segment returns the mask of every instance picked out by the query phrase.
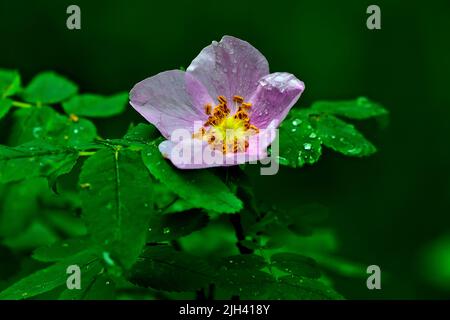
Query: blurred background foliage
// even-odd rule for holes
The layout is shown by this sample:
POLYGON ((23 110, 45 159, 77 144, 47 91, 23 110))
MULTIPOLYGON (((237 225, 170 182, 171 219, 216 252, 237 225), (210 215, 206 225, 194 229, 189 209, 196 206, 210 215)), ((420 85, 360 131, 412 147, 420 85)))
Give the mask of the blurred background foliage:
MULTIPOLYGON (((41 70, 54 70, 74 80, 85 91, 106 95, 129 90, 136 82, 162 71, 186 67, 203 47, 227 33, 249 41, 267 57, 272 71, 292 72, 306 83, 306 90, 298 104, 305 107, 320 99, 350 99, 364 94, 390 109, 390 123, 381 131, 373 120, 359 126, 380 150, 374 156, 362 159, 344 158, 327 150, 317 165, 296 170, 283 167, 276 176, 259 176, 259 171, 249 166, 247 170, 258 186, 257 195, 278 207, 293 210, 306 203, 319 203, 328 208, 328 218, 310 238, 286 237, 285 243, 312 256, 330 269, 336 290, 348 298, 450 298, 450 191, 449 104, 450 44, 448 40, 450 6, 447 0, 434 0, 425 4, 395 0, 383 1, 244 1, 240 0, 218 1, 0 1, 0 24, 2 31, 1 68, 19 69, 26 83, 41 70), (368 291, 365 284, 366 275, 360 273, 369 264, 379 264, 383 273, 382 290, 368 291), (66 28, 66 7, 75 3, 81 7, 82 30, 72 32, 66 28), (372 31, 366 28, 366 6, 377 3, 381 7, 382 30, 372 31)), ((68 217, 59 213, 74 201, 62 203, 60 198, 49 213, 36 212, 47 220, 35 219, 27 234, 21 234, 6 246, 24 250, 31 240, 48 242, 57 239, 60 228, 44 228, 46 224, 66 226, 61 220, 68 217)), ((139 123, 143 120, 131 108, 122 116, 96 121, 101 136, 115 138, 123 136, 130 122, 139 123)), ((1 275, 11 275, 20 267, 24 275, 37 264, 0 246, 1 275)), ((219 232, 204 229, 205 234, 195 233, 183 240, 195 250, 204 237, 211 238, 209 251, 219 250, 232 231, 218 225, 219 232)), ((11 122, 4 118, 0 124, 0 143, 6 144, 11 122)), ((44 191, 39 196, 27 194, 32 200, 26 204, 39 207, 39 201, 56 201, 44 191)), ((74 222, 71 229, 63 232, 74 236, 84 234, 85 230, 74 222)), ((1 189, 2 197, 16 197, 1 189)), ((38 179, 25 183, 46 184, 38 179)), ((9 201, 2 206, 22 205, 9 201)), ((21 193, 20 187, 13 192, 21 193)))

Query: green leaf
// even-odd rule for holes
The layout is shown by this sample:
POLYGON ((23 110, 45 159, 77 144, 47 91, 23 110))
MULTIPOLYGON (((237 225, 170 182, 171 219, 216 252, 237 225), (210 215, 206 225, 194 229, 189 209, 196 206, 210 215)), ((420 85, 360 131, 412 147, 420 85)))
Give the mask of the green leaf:
POLYGON ((82 283, 82 288, 81 290, 66 290, 62 292, 58 299, 61 300, 113 300, 116 298, 115 293, 115 285, 113 281, 105 274, 98 273, 96 269, 90 270, 90 274, 81 279, 82 283), (85 285, 83 285, 84 280, 85 285))
POLYGON ((71 239, 58 242, 52 244, 47 246, 36 249, 33 253, 33 258, 39 261, 46 262, 54 262, 66 259, 88 249, 93 244, 85 238, 79 239, 71 239))
POLYGON ((4 197, 0 212, 0 236, 5 237, 13 236, 22 233, 31 223, 33 219, 39 211, 39 195, 44 192, 49 192, 47 182, 42 178, 35 179, 29 179, 16 183, 8 184, 6 190, 1 193, 4 197))
POLYGON ((36 139, 44 139, 57 144, 72 146, 79 146, 91 142, 96 138, 97 134, 95 125, 91 121, 84 119, 78 119, 74 120, 60 114, 51 108, 46 106, 36 107, 18 110, 14 114, 15 124, 13 128, 13 134, 11 138, 11 143, 15 145, 24 143, 36 139))
POLYGON ((61 102, 76 94, 78 90, 77 86, 72 82, 62 76, 50 71, 47 71, 39 74, 33 78, 29 85, 25 89, 22 93, 22 97, 26 102, 42 104, 50 103, 49 104, 61 102))
POLYGON ((348 156, 356 156, 358 157, 372 155, 376 150, 375 146, 364 137, 354 126, 343 121, 331 115, 322 115, 312 122, 315 123, 317 132, 324 145, 336 151, 348 156))
POLYGON ((289 166, 294 168, 303 166, 306 164, 312 164, 318 161, 321 155, 322 150, 321 145, 321 140, 309 121, 307 116, 305 116, 295 110, 292 110, 289 116, 281 125, 279 129, 279 142, 280 140, 278 161, 280 164, 289 166))
POLYGON ((0 293, 0 300, 15 300, 26 299, 52 290, 66 283, 67 279, 67 268, 72 265, 77 265, 80 267, 82 276, 89 268, 89 264, 93 262, 97 259, 91 252, 83 252, 78 255, 62 261, 47 268, 38 271, 22 279, 0 293))
POLYGON ((222 290, 226 292, 230 295, 237 295, 242 299, 259 299, 267 293, 268 288, 274 283, 275 279, 268 273, 252 268, 248 269, 238 268, 229 269, 223 266, 217 273, 215 279, 218 290, 222 290))
POLYGON ((12 100, 8 99, 0 99, 0 119, 2 118, 8 113, 12 106, 12 100))
MULTIPOLYGON (((45 208, 42 210, 45 215, 47 223, 55 230, 59 233, 68 237, 82 237, 87 234, 87 230, 83 220, 80 217, 76 216, 76 212, 53 210, 45 208)), ((62 195, 59 192, 58 196, 62 195)), ((52 187, 52 185, 49 186, 52 187)))
POLYGON ((70 172, 72 168, 75 164, 78 158, 78 151, 71 148, 57 147, 45 141, 38 140, 16 147, 0 146, 0 183, 3 183, 36 177, 55 177, 70 172))
POLYGON ((219 294, 224 293, 225 297, 238 296, 242 299, 257 299, 265 295, 267 287, 276 279, 270 274, 260 270, 267 266, 265 259, 260 256, 253 254, 239 254, 220 259, 216 263, 216 273, 214 279, 219 294))
POLYGON ((113 150, 105 149, 99 151, 88 159, 83 166, 80 178, 80 185, 84 186, 81 196, 82 200, 83 214, 89 232, 95 241, 103 247, 106 252, 119 261, 120 265, 129 268, 135 261, 144 245, 149 219, 153 211, 153 190, 151 176, 143 164, 139 153, 128 150, 113 150))
POLYGON ((209 216, 205 213, 199 210, 193 210, 189 211, 162 215, 153 215, 150 220, 147 238, 147 242, 157 242, 173 240, 192 233, 203 228, 208 224, 209 216))
POLYGON ((154 126, 146 124, 141 123, 137 125, 130 128, 127 133, 124 137, 124 139, 131 141, 146 143, 151 142, 152 138, 156 138, 156 134, 157 132, 154 126))
POLYGON ((321 274, 318 267, 317 263, 312 259, 308 257, 299 254, 291 253, 278 253, 271 256, 271 265, 279 269, 284 272, 290 273, 296 276, 303 276, 309 278, 319 278, 321 274))
POLYGON ((319 101, 314 103, 311 108, 315 111, 323 112, 354 119, 360 120, 379 116, 388 114, 388 111, 379 104, 369 100, 365 97, 360 97, 354 100, 332 101, 319 101))
POLYGON ((241 200, 237 198, 219 178, 207 170, 179 170, 170 165, 163 157, 158 149, 157 145, 154 143, 145 147, 142 152, 142 157, 145 164, 149 170, 158 180, 167 185, 167 187, 184 199, 198 208, 202 208, 221 213, 234 213, 241 210, 243 206, 241 200))
POLYGON ((3 240, 3 244, 16 251, 30 251, 42 246, 48 245, 55 242, 59 240, 59 235, 54 232, 45 222, 34 219, 31 223, 27 228, 27 229, 13 236, 8 237, 3 240))
POLYGON ((236 255, 220 259, 218 265, 230 269, 236 269, 251 270, 249 269, 258 270, 266 267, 267 263, 262 257, 254 254, 242 254, 236 255))
POLYGON ((176 200, 173 204, 168 207, 163 212, 163 214, 167 214, 180 212, 187 211, 194 209, 195 209, 195 206, 189 202, 180 198, 181 199, 176 200))
POLYGON ((70 114, 74 114, 78 116, 95 117, 108 117, 120 114, 125 110, 128 100, 128 93, 124 92, 125 93, 119 93, 108 97, 94 94, 85 94, 76 96, 63 103, 62 106, 66 113, 70 114))
POLYGON ((278 278, 278 280, 271 283, 267 289, 269 295, 265 298, 270 300, 274 299, 281 300, 340 300, 344 298, 331 288, 319 281, 290 275, 278 278))
POLYGON ((102 273, 103 267, 100 261, 93 261, 89 266, 89 268, 86 268, 82 274, 80 279, 81 283, 81 289, 70 289, 66 288, 63 290, 58 298, 60 300, 89 300, 92 295, 93 291, 97 291, 98 283, 102 281, 104 276, 102 273))
POLYGON ((11 70, 0 69, 0 98, 11 96, 17 93, 20 89, 21 83, 21 79, 19 74, 17 71, 11 70))
POLYGON ((207 286, 210 282, 214 273, 210 266, 202 259, 184 252, 175 251, 172 247, 166 246, 152 246, 147 248, 130 271, 129 280, 136 285, 144 287, 150 287, 158 290, 171 291, 189 291, 198 289, 207 286))

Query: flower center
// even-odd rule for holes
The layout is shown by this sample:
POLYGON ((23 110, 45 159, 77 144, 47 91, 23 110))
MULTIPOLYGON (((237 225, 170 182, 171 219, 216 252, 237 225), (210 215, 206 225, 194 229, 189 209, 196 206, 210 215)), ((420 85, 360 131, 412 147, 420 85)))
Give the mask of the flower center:
POLYGON ((213 150, 221 150, 223 154, 230 153, 246 152, 249 146, 248 137, 257 134, 260 130, 250 122, 250 115, 251 103, 245 102, 243 97, 239 96, 233 96, 236 111, 234 115, 230 115, 230 110, 227 105, 227 99, 223 96, 219 96, 217 99, 219 103, 213 108, 211 104, 204 105, 205 113, 209 116, 208 119, 198 133, 193 133, 193 138, 195 138, 207 141, 210 146, 213 150))

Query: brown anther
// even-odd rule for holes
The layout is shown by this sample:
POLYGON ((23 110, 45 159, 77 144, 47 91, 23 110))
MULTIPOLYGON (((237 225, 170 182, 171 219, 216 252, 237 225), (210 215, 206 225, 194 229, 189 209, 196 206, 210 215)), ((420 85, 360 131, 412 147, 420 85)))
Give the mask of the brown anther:
POLYGON ((213 134, 212 136, 209 137, 208 142, 209 144, 210 142, 210 144, 214 142, 216 138, 213 134))
POLYGON ((204 134, 206 133, 206 129, 202 127, 203 128, 200 128, 199 132, 195 133, 192 134, 192 138, 195 138, 202 139, 204 134))
POLYGON ((222 95, 219 95, 221 96, 217 96, 219 97, 217 98, 220 103, 222 104, 226 104, 227 102, 226 98, 222 95))
POLYGON ((247 130, 250 128, 250 123, 249 122, 245 122, 244 125, 244 129, 247 130))
POLYGON ((234 117, 236 118, 234 119, 244 120, 248 119, 248 116, 246 112, 242 110, 236 113, 234 117))
POLYGON ((225 117, 225 113, 223 109, 221 108, 216 107, 214 110, 212 115, 217 118, 221 119, 221 118, 225 117))
POLYGON ((215 120, 216 119, 212 116, 210 116, 206 122, 205 122, 203 126, 209 126, 214 124, 215 120))
POLYGON ((208 115, 212 114, 211 113, 212 108, 211 104, 206 104, 205 107, 205 113, 208 115))
POLYGON ((238 141, 237 137, 235 137, 233 143, 233 153, 237 153, 238 151, 238 141))
POLYGON ((227 153, 227 145, 224 143, 223 142, 222 149, 222 153, 225 154, 227 153))
POLYGON ((250 129, 254 130, 256 133, 259 133, 259 129, 254 125, 250 125, 250 129))
POLYGON ((252 105, 251 103, 245 102, 241 104, 242 108, 246 109, 250 109, 252 105))
POLYGON ((245 139, 244 146, 246 152, 249 146, 249 142, 246 140, 245 139))
POLYGON ((236 95, 233 97, 233 101, 238 103, 241 104, 243 103, 244 99, 243 97, 236 95))

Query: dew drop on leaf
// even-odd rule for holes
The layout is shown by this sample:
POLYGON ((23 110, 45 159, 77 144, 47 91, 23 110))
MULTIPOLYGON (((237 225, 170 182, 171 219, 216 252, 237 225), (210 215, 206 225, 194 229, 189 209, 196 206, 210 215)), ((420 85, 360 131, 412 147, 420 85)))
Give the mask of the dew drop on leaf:
POLYGON ((43 130, 42 127, 37 127, 33 128, 33 129, 32 133, 35 138, 39 138, 41 135, 43 130))

